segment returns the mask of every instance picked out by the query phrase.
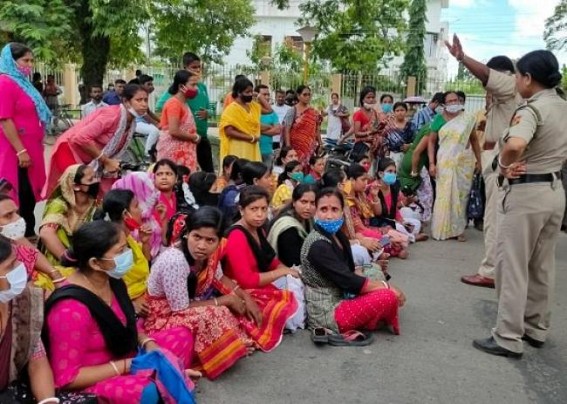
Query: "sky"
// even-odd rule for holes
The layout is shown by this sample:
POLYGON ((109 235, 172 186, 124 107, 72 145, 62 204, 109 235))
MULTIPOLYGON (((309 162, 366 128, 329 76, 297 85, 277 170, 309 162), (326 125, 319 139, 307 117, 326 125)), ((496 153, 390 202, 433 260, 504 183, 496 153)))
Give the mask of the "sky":
MULTIPOLYGON (((545 20, 552 15, 556 6, 561 0, 449 0, 449 8, 444 10, 441 18, 449 23, 449 39, 456 32, 460 37, 465 53, 478 60, 486 62, 493 56, 503 54, 513 58, 517 58, 532 50, 546 48, 543 39, 545 20)), ((452 75, 456 73, 458 65, 454 58, 450 57, 448 67, 449 74, 452 75)), ((567 52, 555 52, 561 64, 567 64, 567 52)))

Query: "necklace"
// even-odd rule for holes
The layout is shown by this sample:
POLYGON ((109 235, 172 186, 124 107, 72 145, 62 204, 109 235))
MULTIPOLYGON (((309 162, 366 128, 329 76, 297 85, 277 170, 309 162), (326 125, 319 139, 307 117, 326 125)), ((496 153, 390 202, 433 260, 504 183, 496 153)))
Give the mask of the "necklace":
POLYGON ((101 296, 103 295, 97 292, 100 290, 96 288, 92 282, 85 274, 81 273, 81 274, 89 285, 90 285, 91 291, 98 297, 106 304, 109 306, 111 305, 112 296, 112 292, 109 293, 110 296, 105 297, 101 296))

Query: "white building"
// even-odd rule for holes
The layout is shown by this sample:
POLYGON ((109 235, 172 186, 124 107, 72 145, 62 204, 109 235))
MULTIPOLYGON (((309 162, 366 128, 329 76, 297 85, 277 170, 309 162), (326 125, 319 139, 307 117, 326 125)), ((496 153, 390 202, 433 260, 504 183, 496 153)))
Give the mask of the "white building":
MULTIPOLYGON (((270 4, 270 0, 254 0, 257 24, 250 29, 250 36, 245 38, 237 38, 230 53, 225 59, 226 65, 246 65, 251 64, 246 52, 252 49, 255 37, 259 35, 263 38, 264 42, 271 47, 273 53, 278 45, 292 40, 295 48, 303 49, 303 41, 297 31, 299 27, 296 23, 301 15, 299 7, 303 0, 289 0, 289 9, 281 10, 270 4)), ((444 49, 443 41, 447 38, 448 23, 441 20, 441 10, 449 7, 449 0, 428 0, 425 48, 428 70, 428 81, 433 83, 438 81, 444 82, 447 72, 447 55, 444 49)), ((391 69, 397 69, 403 61, 403 57, 397 57, 390 63, 391 69)))

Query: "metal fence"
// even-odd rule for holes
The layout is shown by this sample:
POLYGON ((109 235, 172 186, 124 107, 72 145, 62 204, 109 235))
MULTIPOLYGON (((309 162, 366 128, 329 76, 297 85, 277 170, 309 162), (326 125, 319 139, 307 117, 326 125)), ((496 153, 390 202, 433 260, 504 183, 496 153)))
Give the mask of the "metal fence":
MULTIPOLYGON (((358 99, 361 89, 369 85, 376 88, 379 96, 385 93, 391 94, 396 101, 404 99, 408 92, 408 82, 401 79, 397 70, 384 70, 367 74, 361 73, 335 74, 323 71, 310 72, 307 82, 312 91, 312 103, 319 108, 327 106, 332 92, 338 92, 343 104, 351 109, 358 105, 358 99)), ((304 82, 302 72, 281 69, 277 70, 265 71, 246 66, 208 65, 204 72, 203 79, 208 88, 212 113, 219 115, 222 111, 222 104, 226 95, 230 92, 236 75, 243 74, 255 84, 268 84, 273 91, 280 89, 284 90, 295 89, 304 82)), ((465 83, 449 78, 427 78, 423 83, 416 82, 416 87, 424 89, 421 94, 427 100, 436 92, 450 89, 466 91, 468 97, 466 108, 472 112, 478 111, 484 107, 484 93, 478 83, 473 80, 465 83)), ((155 91, 150 97, 150 104, 153 108, 158 98, 167 90, 178 68, 173 66, 140 66, 135 67, 154 78, 155 91)), ((68 98, 78 99, 78 97, 69 97, 69 94, 77 93, 80 81, 78 68, 73 67, 74 76, 64 75, 64 69, 52 70, 39 63, 35 66, 45 79, 47 74, 54 74, 57 82, 62 88, 71 86, 66 93, 68 98)), ((128 81, 134 77, 135 68, 119 70, 111 69, 107 71, 103 82, 104 87, 120 78, 128 81)), ((60 103, 73 103, 64 98, 60 103)))

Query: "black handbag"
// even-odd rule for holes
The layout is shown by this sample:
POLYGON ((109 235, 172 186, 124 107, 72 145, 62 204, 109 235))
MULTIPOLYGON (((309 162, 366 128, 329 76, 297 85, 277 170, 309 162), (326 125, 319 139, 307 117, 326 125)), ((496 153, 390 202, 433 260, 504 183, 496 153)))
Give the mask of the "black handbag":
POLYGON ((482 176, 479 174, 475 174, 473 181, 472 187, 470 192, 468 204, 467 209, 467 216, 469 220, 474 219, 482 219, 484 216, 484 183, 482 176))

